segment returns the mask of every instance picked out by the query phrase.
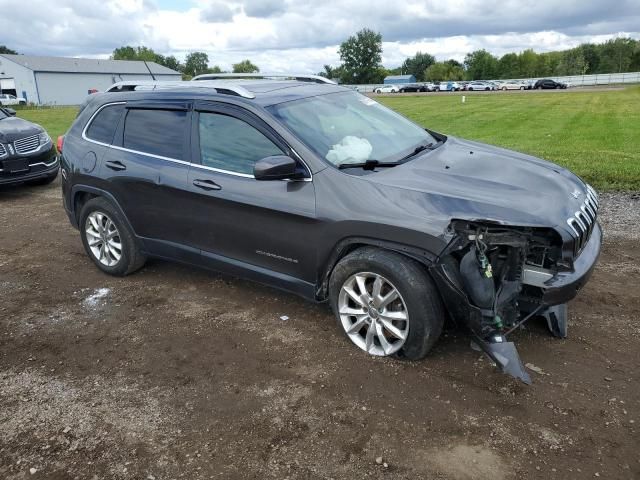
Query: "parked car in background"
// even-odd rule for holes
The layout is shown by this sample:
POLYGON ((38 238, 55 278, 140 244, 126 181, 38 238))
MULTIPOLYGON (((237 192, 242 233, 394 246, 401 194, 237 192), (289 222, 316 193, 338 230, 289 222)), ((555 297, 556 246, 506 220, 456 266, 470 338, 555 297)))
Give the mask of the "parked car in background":
POLYGON ((466 89, 469 91, 488 91, 496 89, 493 85, 486 82, 476 81, 472 81, 474 82, 469 82, 466 89))
POLYGON ((416 360, 424 357, 438 340, 448 314, 471 330, 474 342, 505 372, 531 382, 509 333, 535 314, 546 315, 553 334, 566 337, 566 304, 588 280, 600 253, 602 234, 597 220, 598 198, 592 187, 563 167, 528 155, 433 132, 361 94, 335 84, 269 80, 214 82, 138 91, 130 81, 111 92, 93 95, 65 136, 61 151, 63 200, 69 220, 78 230, 88 257, 103 272, 121 277, 142 268, 148 256, 171 259, 232 274, 294 292, 312 301, 329 301, 339 328, 352 343, 368 354, 416 360))
POLYGON ((499 83, 499 90, 504 90, 502 91, 511 90, 525 90, 526 86, 524 82, 518 81, 504 81, 499 83))
POLYGON ((22 97, 16 97, 15 95, 7 94, 0 94, 0 106, 24 105, 27 103, 26 99, 22 97))
POLYGON ((437 85, 436 90, 437 91, 459 91, 460 89, 460 85, 455 81, 447 81, 445 82, 441 82, 437 85))
POLYGON ((399 93, 412 92, 423 92, 434 91, 429 89, 429 83, 415 83, 399 85, 399 93))
POLYGON ((25 183, 42 185, 50 183, 57 177, 59 166, 57 152, 49 136, 44 129, 40 126, 15 116, 15 111, 7 108, 0 108, 0 185, 25 183))
POLYGON ((566 89, 567 85, 561 82, 557 82, 551 79, 541 79, 536 81, 533 87, 535 89, 566 89))
POLYGON ((397 85, 385 85, 378 87, 373 91, 376 93, 397 93, 401 90, 400 89, 397 85))

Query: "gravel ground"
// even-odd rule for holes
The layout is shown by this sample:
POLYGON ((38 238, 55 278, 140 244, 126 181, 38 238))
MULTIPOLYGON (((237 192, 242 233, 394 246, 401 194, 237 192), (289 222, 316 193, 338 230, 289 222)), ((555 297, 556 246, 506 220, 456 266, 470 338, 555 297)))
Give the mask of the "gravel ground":
POLYGON ((523 360, 531 366, 534 384, 530 387, 497 372, 484 357, 470 349, 468 336, 449 327, 429 358, 415 363, 366 356, 342 338, 326 305, 313 305, 286 293, 214 273, 158 261, 149 263, 141 272, 123 279, 102 275, 85 256, 78 233, 69 226, 62 207, 58 185, 0 190, 0 478, 5 479, 331 479, 529 479, 640 478, 640 356, 640 248, 637 229, 640 222, 639 194, 603 194, 601 216, 606 236, 602 256, 593 278, 570 307, 570 339, 553 339, 542 324, 533 322, 515 336, 523 360))

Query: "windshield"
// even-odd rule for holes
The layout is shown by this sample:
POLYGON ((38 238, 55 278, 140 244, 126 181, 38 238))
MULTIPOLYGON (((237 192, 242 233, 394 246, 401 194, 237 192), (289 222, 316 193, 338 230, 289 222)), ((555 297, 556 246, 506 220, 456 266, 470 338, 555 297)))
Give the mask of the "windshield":
POLYGON ((361 94, 354 92, 344 92, 301 99, 271 106, 267 109, 294 133, 308 146, 320 156, 337 166, 348 164, 358 164, 371 160, 382 162, 392 162, 399 161, 422 145, 436 144, 436 140, 429 133, 400 115, 361 94))

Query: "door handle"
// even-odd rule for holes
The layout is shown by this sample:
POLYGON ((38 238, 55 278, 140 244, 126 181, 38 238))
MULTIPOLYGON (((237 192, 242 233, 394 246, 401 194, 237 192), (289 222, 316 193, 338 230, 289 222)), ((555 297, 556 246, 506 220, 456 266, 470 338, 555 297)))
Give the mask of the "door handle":
POLYGON ((199 188, 210 191, 213 190, 221 190, 221 186, 210 180, 205 180, 197 179, 193 181, 193 185, 199 188))
POLYGON ((126 166, 122 163, 119 161, 107 161, 105 164, 107 168, 109 168, 113 170, 118 171, 126 170, 126 166))

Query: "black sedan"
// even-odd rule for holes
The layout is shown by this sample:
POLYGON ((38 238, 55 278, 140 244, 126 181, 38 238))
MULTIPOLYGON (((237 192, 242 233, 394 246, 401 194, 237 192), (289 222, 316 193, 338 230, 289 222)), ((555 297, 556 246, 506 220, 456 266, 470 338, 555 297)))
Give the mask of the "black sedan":
POLYGON ((566 89, 567 85, 563 83, 555 81, 551 79, 540 79, 534 84, 533 89, 566 89))
POLYGON ((428 86, 426 84, 418 83, 413 83, 409 84, 404 84, 400 86, 400 93, 411 92, 428 92, 429 90, 428 86))
POLYGON ((56 149, 46 131, 40 126, 15 116, 15 111, 8 108, 0 108, 0 185, 24 183, 41 185, 51 183, 58 176, 59 163, 56 149))

